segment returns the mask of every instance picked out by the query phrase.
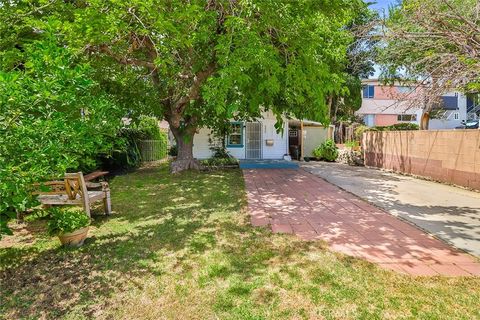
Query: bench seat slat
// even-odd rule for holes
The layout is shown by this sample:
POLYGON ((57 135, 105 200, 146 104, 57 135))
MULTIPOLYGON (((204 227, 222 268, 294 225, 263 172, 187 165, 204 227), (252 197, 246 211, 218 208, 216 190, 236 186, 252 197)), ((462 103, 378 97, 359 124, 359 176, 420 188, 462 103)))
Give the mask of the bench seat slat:
MULTIPOLYGON (((81 204, 82 202, 81 198, 78 195, 76 199, 69 199, 67 195, 63 194, 40 194, 37 199, 43 204, 81 204)), ((94 201, 101 200, 105 198, 105 193, 102 191, 88 191, 88 196, 89 200, 93 202, 94 201)))

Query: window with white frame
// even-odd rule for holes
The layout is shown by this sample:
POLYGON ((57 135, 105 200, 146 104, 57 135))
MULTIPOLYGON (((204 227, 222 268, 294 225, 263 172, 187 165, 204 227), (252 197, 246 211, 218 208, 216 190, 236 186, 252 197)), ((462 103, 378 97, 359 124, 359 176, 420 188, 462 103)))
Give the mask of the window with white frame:
POLYGON ((417 120, 417 116, 414 114, 400 114, 397 116, 397 120, 403 122, 410 122, 415 121, 417 120))
POLYGON ((369 99, 374 98, 375 86, 373 85, 367 85, 363 87, 363 98, 367 98, 369 99))

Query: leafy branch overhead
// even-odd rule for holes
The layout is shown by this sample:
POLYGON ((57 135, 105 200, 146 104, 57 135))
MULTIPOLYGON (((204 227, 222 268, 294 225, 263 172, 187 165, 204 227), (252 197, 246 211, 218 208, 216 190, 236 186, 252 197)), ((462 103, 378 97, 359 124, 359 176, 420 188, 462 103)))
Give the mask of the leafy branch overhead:
MULTIPOLYGON (((348 26, 368 7, 361 1, 298 1, 294 3, 265 0, 255 2, 226 0, 208 1, 171 1, 157 0, 120 2, 92 0, 85 6, 65 6, 74 19, 64 19, 62 31, 70 46, 78 47, 98 70, 113 70, 115 64, 125 66, 147 85, 145 89, 156 94, 157 99, 150 109, 166 118, 179 146, 178 160, 185 162, 176 169, 182 170, 193 166, 191 142, 197 128, 222 126, 224 121, 233 117, 247 119, 258 117, 262 109, 272 110, 279 120, 283 114, 327 122, 329 116, 327 101, 329 96, 345 92, 347 51, 354 38, 348 26)), ((102 81, 113 81, 120 75, 100 72, 98 76, 107 75, 102 81)))
POLYGON ((381 34, 383 43, 387 45, 382 49, 383 57, 382 62, 385 67, 384 73, 387 78, 396 78, 400 69, 407 78, 421 80, 425 83, 424 90, 426 96, 421 98, 427 103, 426 112, 430 111, 442 94, 455 89, 470 93, 480 92, 480 2, 473 0, 404 0, 401 6, 390 11, 390 18, 385 21, 381 34))

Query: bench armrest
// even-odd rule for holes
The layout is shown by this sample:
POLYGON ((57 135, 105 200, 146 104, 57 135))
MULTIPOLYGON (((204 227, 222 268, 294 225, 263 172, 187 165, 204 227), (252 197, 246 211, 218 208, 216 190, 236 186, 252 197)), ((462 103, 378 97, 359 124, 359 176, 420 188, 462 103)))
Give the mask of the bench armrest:
POLYGON ((103 192, 104 191, 108 191, 109 190, 109 186, 108 182, 101 182, 97 183, 89 182, 84 183, 86 184, 87 189, 97 189, 101 188, 103 192))

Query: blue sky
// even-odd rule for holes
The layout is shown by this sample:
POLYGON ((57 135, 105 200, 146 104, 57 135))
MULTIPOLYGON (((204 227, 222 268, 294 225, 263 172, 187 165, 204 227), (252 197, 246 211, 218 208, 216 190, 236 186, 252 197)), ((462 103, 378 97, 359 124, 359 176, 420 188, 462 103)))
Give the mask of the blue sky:
MULTIPOLYGON (((370 7, 380 12, 380 14, 387 13, 389 6, 394 4, 398 2, 398 0, 377 0, 376 3, 371 5, 370 7)), ((378 66, 374 66, 376 70, 374 75, 369 78, 378 78, 380 75, 380 70, 378 66)), ((369 1, 374 2, 374 0, 369 1)))
POLYGON ((376 0, 369 0, 372 2, 376 2, 376 3, 371 5, 370 7, 377 10, 381 12, 383 12, 383 9, 385 9, 385 11, 388 9, 389 5, 394 4, 398 1, 396 0, 380 0, 374 1, 376 0))

